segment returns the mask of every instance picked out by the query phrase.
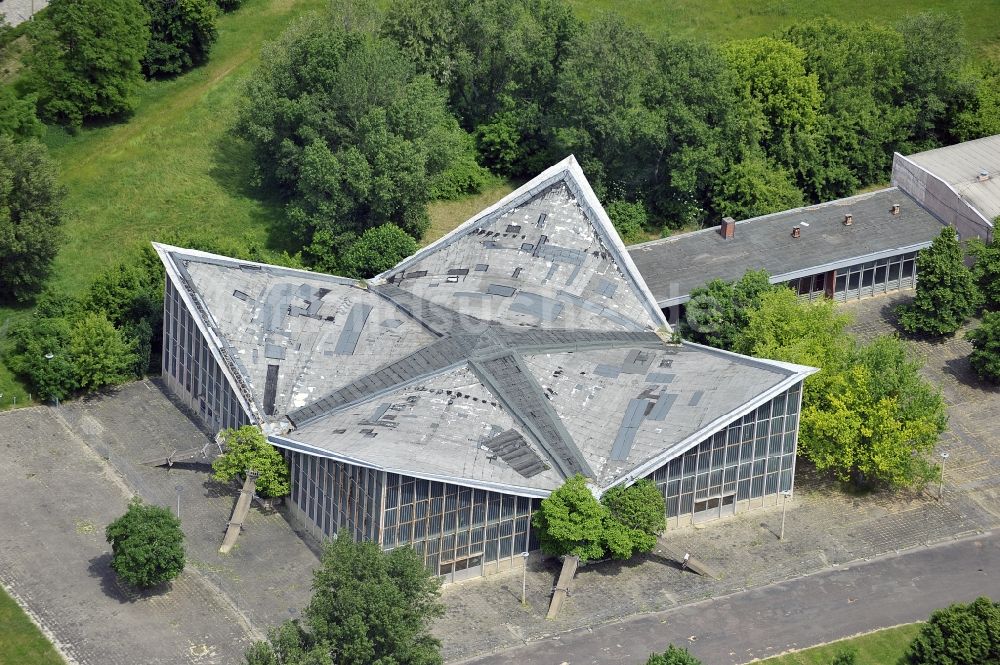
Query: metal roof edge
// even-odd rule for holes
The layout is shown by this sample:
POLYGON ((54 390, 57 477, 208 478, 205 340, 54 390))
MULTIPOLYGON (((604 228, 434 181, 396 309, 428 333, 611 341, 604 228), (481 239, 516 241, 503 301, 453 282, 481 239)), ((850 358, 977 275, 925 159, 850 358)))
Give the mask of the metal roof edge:
POLYGON ((434 474, 383 466, 334 452, 279 435, 268 435, 267 439, 273 446, 318 457, 323 457, 337 461, 375 470, 434 481, 438 481, 468 487, 534 498, 546 498, 553 490, 530 488, 502 483, 496 483, 452 476, 444 474, 434 474))
POLYGON ((820 368, 796 364, 788 362, 749 356, 689 341, 683 340, 682 345, 694 348, 731 359, 742 364, 752 365, 762 369, 780 370, 787 373, 799 375, 803 378, 820 371, 820 368))

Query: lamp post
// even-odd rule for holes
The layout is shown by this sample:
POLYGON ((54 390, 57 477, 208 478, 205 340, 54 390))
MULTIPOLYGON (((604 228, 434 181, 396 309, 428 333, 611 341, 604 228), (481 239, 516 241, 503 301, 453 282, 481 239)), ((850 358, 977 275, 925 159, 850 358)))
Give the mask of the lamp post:
POLYGON ((786 508, 787 500, 791 495, 791 490, 786 490, 781 492, 783 498, 782 505, 782 512, 779 539, 783 541, 784 534, 785 520, 786 508))
MULTIPOLYGON (((51 362, 55 356, 52 352, 47 352, 44 356, 47 362, 47 365, 51 365, 51 362)), ((53 392, 50 397, 52 397, 56 407, 58 407, 58 398, 53 392)))
POLYGON ((521 601, 522 605, 526 605, 526 573, 529 554, 529 551, 525 551, 520 555, 523 557, 522 578, 522 596, 521 601))
POLYGON ((180 500, 181 494, 184 488, 184 486, 179 484, 175 486, 175 490, 177 494, 177 502, 176 515, 179 520, 180 517, 180 500))
POLYGON ((945 466, 946 461, 949 457, 949 453, 946 451, 940 453, 941 465, 939 485, 938 500, 941 500, 943 495, 943 485, 945 466))

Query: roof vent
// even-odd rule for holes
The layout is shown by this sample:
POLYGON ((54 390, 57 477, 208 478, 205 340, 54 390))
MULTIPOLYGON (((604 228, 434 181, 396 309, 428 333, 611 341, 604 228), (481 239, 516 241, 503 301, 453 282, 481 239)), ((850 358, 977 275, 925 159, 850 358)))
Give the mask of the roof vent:
POLYGON ((792 238, 800 238, 801 232, 801 228, 798 226, 794 226, 791 233, 792 238))
POLYGON ((735 225, 735 220, 731 217, 728 216, 723 218, 719 231, 724 239, 731 239, 734 237, 735 225))
POLYGON ((891 209, 891 213, 894 217, 900 214, 900 204, 893 204, 891 209))
POLYGON ((979 182, 984 182, 990 179, 990 175, 988 170, 983 169, 978 172, 978 178, 977 178, 979 182))
POLYGON ((845 226, 849 226, 853 224, 853 215, 849 213, 847 213, 844 217, 843 223, 845 226))

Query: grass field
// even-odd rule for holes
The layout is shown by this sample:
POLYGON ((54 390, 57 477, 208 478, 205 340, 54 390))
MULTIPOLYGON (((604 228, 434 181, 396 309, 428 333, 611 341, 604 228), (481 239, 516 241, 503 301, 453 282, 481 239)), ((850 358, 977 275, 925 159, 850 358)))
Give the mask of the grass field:
POLYGON ((64 661, 51 644, 25 614, 17 604, 4 590, 0 589, 0 665, 64 665, 64 661))
POLYGON ((813 648, 760 661, 762 665, 829 665, 837 654, 844 649, 852 647, 857 649, 857 665, 897 665, 904 654, 909 643, 920 629, 920 624, 909 624, 891 628, 813 648))
POLYGON ((979 55, 1000 61, 1000 21, 995 19, 1000 13, 1000 0, 884 0, 878 3, 867 0, 821 0, 806 2, 798 0, 672 0, 568 0, 581 17, 588 19, 603 11, 615 11, 628 17, 654 34, 670 33, 719 41, 747 38, 772 34, 798 21, 825 16, 851 21, 867 19, 890 23, 907 14, 930 10, 943 10, 961 15, 964 21, 966 40, 979 55))

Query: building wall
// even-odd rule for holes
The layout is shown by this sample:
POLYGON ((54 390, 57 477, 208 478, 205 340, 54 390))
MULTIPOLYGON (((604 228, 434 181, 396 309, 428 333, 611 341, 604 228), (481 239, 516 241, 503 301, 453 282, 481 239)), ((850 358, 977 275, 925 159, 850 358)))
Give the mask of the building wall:
POLYGON ((956 190, 936 176, 898 153, 894 153, 891 184, 900 188, 942 221, 954 227, 962 239, 978 237, 988 241, 992 240, 993 230, 988 221, 974 208, 959 196, 956 190))
POLYGON ((837 270, 791 280, 784 283, 797 292, 801 300, 816 300, 826 296, 840 302, 857 300, 895 291, 914 288, 917 280, 916 263, 916 251, 891 257, 857 264, 837 270))
POLYGON ((251 422, 193 319, 172 280, 168 276, 165 289, 163 335, 162 375, 169 389, 183 402, 200 416, 205 424, 213 431, 229 428, 236 428, 251 422))
POLYGON ((321 540, 337 533, 347 533, 355 540, 379 541, 383 496, 384 472, 325 458, 286 450, 286 459, 289 464, 291 479, 290 505, 297 510, 299 520, 308 531, 321 540))
POLYGON ((682 455, 673 459, 646 477, 657 485, 665 497, 668 528, 714 519, 774 503, 782 491, 791 491, 793 485, 801 392, 801 382, 744 417, 737 419, 682 455))

